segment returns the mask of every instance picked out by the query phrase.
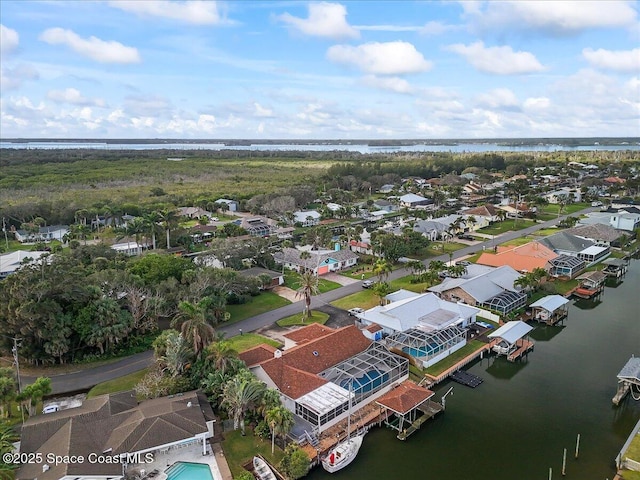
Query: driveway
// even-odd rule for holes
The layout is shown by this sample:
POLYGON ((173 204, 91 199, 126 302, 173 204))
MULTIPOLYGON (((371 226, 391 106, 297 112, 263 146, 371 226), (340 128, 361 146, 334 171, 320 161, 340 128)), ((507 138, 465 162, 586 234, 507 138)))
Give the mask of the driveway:
POLYGON ((292 302, 296 302, 300 300, 300 297, 298 296, 296 291, 288 287, 284 286, 276 286, 271 289, 271 291, 279 296, 288 300, 292 302))
POLYGON ((359 282, 358 280, 338 274, 334 272, 330 272, 322 276, 321 278, 337 283, 344 286, 359 282))

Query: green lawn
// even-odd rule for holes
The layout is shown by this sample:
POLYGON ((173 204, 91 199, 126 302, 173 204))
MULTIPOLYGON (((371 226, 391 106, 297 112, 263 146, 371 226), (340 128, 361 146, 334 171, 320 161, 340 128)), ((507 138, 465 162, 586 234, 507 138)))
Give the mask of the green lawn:
POLYGON ((511 219, 509 220, 505 220, 498 223, 495 223, 490 226, 479 229, 477 232, 490 235, 498 235, 510 231, 515 231, 524 229, 534 225, 535 223, 534 221, 526 219, 511 219))
POLYGON ((401 289, 412 291, 418 293, 422 293, 431 285, 425 282, 415 283, 411 283, 412 278, 413 280, 413 275, 409 275, 404 277, 399 278, 390 282, 391 292, 401 289))
POLYGON ((261 344, 266 343, 278 349, 282 344, 270 338, 254 333, 244 333, 241 335, 236 335, 226 340, 231 344, 231 347, 238 352, 242 352, 261 344))
POLYGON ((266 291, 255 297, 251 297, 250 301, 244 304, 230 305, 227 306, 227 310, 231 315, 230 320, 225 324, 231 324, 262 313, 290 304, 291 302, 271 292, 266 291))
POLYGON ((563 230, 556 228, 547 228, 545 229, 541 229, 536 232, 535 233, 536 236, 546 237, 557 233, 563 230))
POLYGON ((627 470, 623 470, 621 473, 622 477, 623 480, 640 480, 640 472, 636 472, 627 470))
POLYGON ((254 456, 258 454, 262 455, 268 462, 277 467, 284 456, 284 452, 276 446, 274 455, 271 454, 271 441, 253 435, 253 431, 247 427, 246 432, 246 436, 242 436, 240 430, 223 433, 225 438, 222 444, 223 451, 232 474, 234 478, 244 471, 243 465, 251 461, 254 456))
MULTIPOLYGON (((285 273, 285 286, 292 289, 297 291, 300 287, 299 276, 296 272, 289 271, 285 273)), ((335 282, 330 281, 319 277, 318 285, 318 289, 319 293, 324 293, 341 287, 341 285, 335 282)))
POLYGON ((302 313, 295 314, 281 319, 276 322, 277 326, 284 327, 299 325, 307 325, 311 323, 318 323, 324 325, 328 319, 329 315, 323 312, 315 311, 311 311, 311 317, 302 322, 302 313))
POLYGON ((371 278, 374 275, 372 271, 372 266, 368 264, 363 265, 358 265, 350 269, 341 271, 340 274, 354 279, 358 279, 358 280, 371 278))
POLYGON ((626 452, 625 451, 625 456, 640 463, 640 434, 636 434, 629 446, 626 452))
POLYGON ((379 299, 371 290, 363 289, 362 291, 347 296, 330 303, 334 306, 346 310, 356 307, 360 307, 366 310, 380 304, 379 303, 379 299))
POLYGON ((441 361, 430 367, 425 370, 425 373, 433 376, 437 376, 465 357, 466 357, 479 349, 486 344, 477 340, 476 340, 471 340, 462 348, 458 350, 441 361))
POLYGON ((463 248, 467 246, 467 245, 462 244, 454 242, 432 242, 426 247, 418 251, 413 257, 423 260, 428 258, 435 257, 445 254, 452 253, 463 248))
POLYGON ((136 384, 142 379, 147 372, 147 368, 136 372, 105 382, 99 384, 93 387, 87 394, 87 398, 89 398, 104 394, 113 393, 133 389, 136 384))

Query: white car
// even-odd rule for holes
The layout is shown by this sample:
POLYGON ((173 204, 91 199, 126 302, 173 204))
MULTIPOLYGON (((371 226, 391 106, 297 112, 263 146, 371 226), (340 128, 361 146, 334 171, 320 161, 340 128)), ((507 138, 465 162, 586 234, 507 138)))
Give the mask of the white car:
POLYGON ((45 406, 42 412, 43 414, 47 414, 56 412, 60 410, 60 406, 56 404, 51 404, 46 406, 45 406))
POLYGON ((349 315, 352 316, 357 316, 363 313, 364 313, 365 310, 361 308, 357 307, 356 307, 348 310, 349 315))

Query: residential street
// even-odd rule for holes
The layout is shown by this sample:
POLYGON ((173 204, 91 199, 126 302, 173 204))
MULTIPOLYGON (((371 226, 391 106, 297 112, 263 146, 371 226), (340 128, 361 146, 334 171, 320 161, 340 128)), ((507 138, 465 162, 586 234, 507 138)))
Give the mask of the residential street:
MULTIPOLYGON (((63 375, 52 376, 52 394, 57 395, 64 393, 87 390, 99 383, 123 376, 145 368, 153 362, 153 351, 148 351, 131 356, 110 364, 63 375)), ((243 332, 251 332, 272 324, 281 318, 301 312, 303 307, 302 300, 277 309, 263 313, 231 325, 220 326, 217 330, 226 333, 226 337, 232 337, 243 332)), ((504 233, 490 240, 465 247, 455 252, 452 257, 453 260, 478 252, 484 247, 488 250, 493 248, 494 244, 503 243, 532 233, 539 230, 553 226, 569 215, 563 215, 556 219, 537 224, 526 229, 504 233)), ((319 309, 333 301, 348 295, 362 290, 361 281, 353 283, 313 297, 311 307, 315 309, 319 309)), ((389 276, 390 281, 411 274, 405 267, 392 272, 389 276)), ((446 254, 424 261, 427 266, 430 261, 437 260, 448 262, 450 255, 446 254)), ((22 384, 26 385, 36 381, 34 377, 22 376, 22 384)), ((581 215, 598 209, 591 207, 571 215, 581 215)))

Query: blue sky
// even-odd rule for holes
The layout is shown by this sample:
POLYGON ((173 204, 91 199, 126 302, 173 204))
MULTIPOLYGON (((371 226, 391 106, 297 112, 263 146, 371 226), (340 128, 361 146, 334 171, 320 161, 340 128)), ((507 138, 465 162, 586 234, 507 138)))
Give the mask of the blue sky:
POLYGON ((640 136, 640 7, 637 1, 526 1, 474 2, 348 1, 344 2, 248 1, 217 2, 140 0, 128 1, 0 1, 0 135, 4 137, 97 138, 195 138, 334 139, 640 136))

